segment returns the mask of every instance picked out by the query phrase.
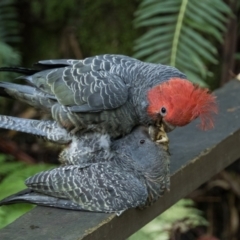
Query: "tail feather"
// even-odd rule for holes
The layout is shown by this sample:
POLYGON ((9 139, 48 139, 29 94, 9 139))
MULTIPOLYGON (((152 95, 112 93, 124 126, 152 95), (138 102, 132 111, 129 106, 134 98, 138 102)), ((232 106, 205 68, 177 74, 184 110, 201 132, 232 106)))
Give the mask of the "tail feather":
POLYGON ((35 66, 41 69, 41 70, 45 70, 59 68, 66 67, 72 65, 67 61, 69 60, 61 59, 59 60, 48 60, 40 61, 34 64, 34 66, 35 66))
POLYGON ((28 104, 36 108, 38 108, 46 111, 49 112, 51 108, 56 102, 56 101, 55 97, 49 94, 43 92, 35 87, 30 86, 26 85, 16 84, 8 82, 0 82, 0 96, 7 97, 19 100, 28 104))
POLYGON ((4 92, 13 91, 29 94, 33 94, 33 93, 35 89, 35 88, 30 86, 18 84, 16 84, 9 82, 0 82, 0 89, 2 89, 6 91, 4 92))
POLYGON ((26 75, 31 75, 36 73, 40 71, 41 70, 35 69, 26 68, 18 67, 2 67, 1 66, 0 71, 5 72, 11 72, 20 73, 26 75))
POLYGON ((70 142, 71 141, 71 137, 69 133, 63 128, 59 126, 57 122, 53 121, 46 121, 27 119, 20 118, 9 116, 0 115, 0 128, 13 130, 22 132, 27 133, 41 137, 50 141, 55 142, 61 144, 66 144, 70 142))
POLYGON ((69 200, 65 199, 57 198, 50 196, 45 195, 32 191, 34 190, 29 189, 25 189, 4 199, 3 198, 0 202, 0 206, 13 204, 20 203, 29 203, 44 206, 59 208, 77 210, 83 210, 83 208, 79 205, 69 200))
POLYGON ((34 64, 35 68, 14 67, 2 67, 0 68, 0 72, 11 72, 23 74, 27 76, 29 76, 41 71, 58 68, 66 67, 70 65, 67 61, 68 60, 51 60, 47 61, 40 61, 34 64))
POLYGON ((9 94, 6 92, 5 88, 0 86, 0 96, 3 97, 13 99, 13 97, 9 94))

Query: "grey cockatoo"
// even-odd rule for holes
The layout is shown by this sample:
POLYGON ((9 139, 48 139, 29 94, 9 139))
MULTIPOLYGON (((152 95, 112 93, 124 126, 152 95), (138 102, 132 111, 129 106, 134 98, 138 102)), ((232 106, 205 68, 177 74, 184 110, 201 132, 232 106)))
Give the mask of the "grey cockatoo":
MULTIPOLYGON (((30 86, 23 85, 6 82, 0 83, 2 95, 7 95, 49 112, 58 123, 74 133, 78 131, 82 132, 91 131, 103 133, 107 133, 114 138, 125 135, 131 131, 133 127, 139 125, 154 126, 156 130, 160 122, 164 124, 166 130, 171 130, 177 126, 183 126, 200 116, 202 128, 213 127, 212 113, 217 111, 215 99, 206 89, 202 89, 189 82, 184 74, 174 67, 158 64, 146 63, 133 58, 121 55, 112 55, 106 54, 87 58, 83 60, 53 60, 39 61, 34 69, 3 67, 0 71, 11 71, 25 74, 21 78, 26 80, 30 86)), ((155 130, 152 139, 155 140, 155 130)))
MULTIPOLYGON (((163 146, 152 141, 149 136, 146 128, 142 127, 138 127, 129 134, 124 137, 114 141, 110 146, 106 145, 104 137, 102 139, 93 137, 96 133, 84 133, 82 137, 75 141, 76 146, 79 142, 88 148, 90 143, 84 144, 84 141, 89 138, 92 142, 94 147, 94 142, 106 151, 105 155, 94 154, 95 160, 88 157, 83 161, 71 162, 72 152, 65 151, 65 165, 51 170, 39 173, 27 179, 26 182, 28 189, 4 199, 0 203, 2 205, 23 202, 33 203, 39 205, 70 209, 103 212, 120 212, 130 208, 141 207, 145 207, 156 201, 164 192, 164 190, 169 188, 169 157, 168 153, 163 146)), ((46 137, 49 130, 51 131, 51 122, 44 122, 33 120, 33 125, 29 125, 29 128, 33 127, 39 135, 46 137), (42 127, 36 128, 37 124, 42 127)), ((62 134, 63 140, 69 133, 63 129, 62 134)), ((52 122, 53 129, 58 129, 56 123, 52 122)), ((73 149, 74 139, 70 145, 73 149)), ((22 121, 32 121, 27 119, 22 121)), ((50 133, 51 137, 55 134, 50 133)), ((85 158, 83 153, 82 158, 85 158)))

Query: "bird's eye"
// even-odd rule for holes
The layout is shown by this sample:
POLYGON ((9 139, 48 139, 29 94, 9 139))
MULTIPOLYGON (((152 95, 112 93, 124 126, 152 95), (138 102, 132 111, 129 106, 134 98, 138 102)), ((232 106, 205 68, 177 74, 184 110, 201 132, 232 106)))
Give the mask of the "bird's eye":
POLYGON ((144 138, 143 140, 142 138, 140 141, 140 144, 144 144, 145 142, 144 138))
POLYGON ((167 109, 164 107, 162 107, 160 111, 160 113, 163 117, 164 116, 167 114, 167 109))

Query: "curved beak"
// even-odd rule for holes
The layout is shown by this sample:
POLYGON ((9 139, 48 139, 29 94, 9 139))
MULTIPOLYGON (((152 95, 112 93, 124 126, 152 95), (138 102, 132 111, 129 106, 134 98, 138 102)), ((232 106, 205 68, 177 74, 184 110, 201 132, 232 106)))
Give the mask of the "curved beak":
POLYGON ((175 129, 175 126, 172 125, 164 121, 164 119, 162 119, 162 124, 164 125, 164 129, 166 132, 170 132, 175 129))

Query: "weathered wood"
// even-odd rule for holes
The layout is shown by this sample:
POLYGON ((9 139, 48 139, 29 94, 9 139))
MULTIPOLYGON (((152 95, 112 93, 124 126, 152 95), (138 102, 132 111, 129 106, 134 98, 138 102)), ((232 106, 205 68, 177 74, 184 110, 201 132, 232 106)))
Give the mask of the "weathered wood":
POLYGON ((0 240, 28 240, 32 239, 37 240, 47 239, 58 240, 79 240, 112 239, 117 240, 124 239, 132 234, 172 205, 181 198, 185 196, 240 157, 240 82, 236 81, 232 81, 222 88, 216 91, 218 98, 220 112, 217 117, 215 129, 207 132, 203 132, 196 128, 196 121, 186 127, 177 129, 170 133, 171 165, 171 191, 167 193, 156 203, 151 207, 145 210, 128 210, 119 217, 114 214, 108 214, 72 211, 41 207, 37 207, 0 231, 0 240))

